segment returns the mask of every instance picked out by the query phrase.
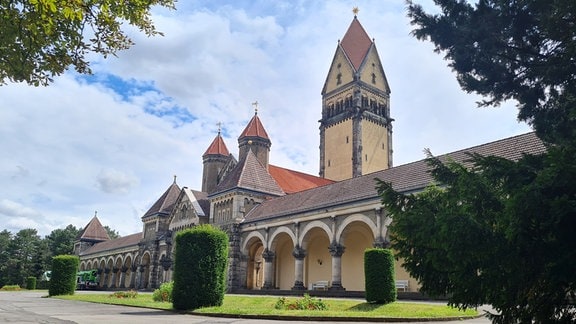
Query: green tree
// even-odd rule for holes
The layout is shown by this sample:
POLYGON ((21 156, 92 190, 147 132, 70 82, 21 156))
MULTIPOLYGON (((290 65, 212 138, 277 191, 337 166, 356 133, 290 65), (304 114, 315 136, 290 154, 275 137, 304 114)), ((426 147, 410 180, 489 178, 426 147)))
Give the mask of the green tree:
POLYGON ((12 233, 7 230, 3 230, 0 234, 0 287, 1 287, 9 283, 8 280, 8 262, 10 258, 10 254, 8 249, 10 242, 12 239, 12 233))
POLYGON ((19 284, 23 285, 25 282, 25 278, 29 276, 36 276, 36 265, 38 253, 38 249, 41 241, 40 237, 37 233, 36 229, 23 229, 14 235, 8 245, 8 259, 6 267, 7 269, 7 280, 9 284, 19 284))
POLYGON ((481 106, 497 105, 508 99, 516 99, 519 109, 518 119, 532 124, 542 139, 554 143, 574 140, 576 133, 576 31, 576 2, 572 0, 526 0, 522 1, 494 0, 467 1, 459 0, 435 0, 439 13, 426 13, 423 7, 408 0, 408 15, 415 28, 412 33, 419 39, 433 41, 437 51, 444 54, 464 90, 486 96, 481 106))
POLYGON ((110 238, 110 239, 114 240, 113 239, 119 238, 121 237, 119 233, 116 230, 112 229, 107 225, 104 226, 104 228, 107 232, 110 238))
POLYGON ((509 99, 516 100, 519 110, 518 119, 527 122, 534 127, 539 137, 549 144, 548 153, 538 156, 526 156, 516 162, 490 157, 471 156, 469 167, 451 162, 445 165, 430 156, 429 160, 437 187, 432 187, 418 195, 403 195, 394 191, 391 184, 378 183, 378 190, 393 219, 393 246, 406 261, 405 266, 422 283, 422 290, 434 295, 449 295, 451 304, 463 307, 470 307, 485 303, 491 303, 501 314, 492 318, 496 323, 532 322, 572 323, 576 318, 574 307, 570 302, 576 291, 573 263, 576 243, 573 233, 576 223, 576 197, 573 186, 576 181, 576 124, 576 2, 569 0, 537 0, 515 1, 493 0, 468 1, 460 0, 435 0, 438 11, 432 15, 412 1, 408 1, 408 16, 415 27, 413 34, 421 40, 432 40, 438 52, 443 53, 463 89, 485 96, 479 106, 496 106, 509 99))
POLYGON ((118 51, 129 48, 133 43, 121 28, 126 23, 135 27, 149 36, 160 34, 152 23, 150 9, 157 5, 173 9, 175 0, 128 0, 124 1, 108 0, 77 1, 37 0, 0 0, 0 13, 2 28, 0 28, 0 85, 8 80, 14 82, 26 82, 32 85, 48 85, 53 77, 61 74, 71 66, 80 73, 90 73, 89 63, 86 56, 93 52, 104 56, 113 55, 118 51))
POLYGON ((74 243, 80 231, 79 229, 74 226, 70 224, 64 229, 57 229, 53 230, 50 234, 45 237, 45 239, 48 243, 51 255, 50 257, 58 255, 71 254, 73 253, 74 243))

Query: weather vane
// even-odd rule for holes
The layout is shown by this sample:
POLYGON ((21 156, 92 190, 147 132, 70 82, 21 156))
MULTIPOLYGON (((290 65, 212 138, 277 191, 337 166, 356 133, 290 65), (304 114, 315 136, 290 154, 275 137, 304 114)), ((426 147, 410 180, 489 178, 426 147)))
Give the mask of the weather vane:
POLYGON ((218 132, 220 135, 222 123, 220 122, 217 123, 218 128, 218 132))
POLYGON ((352 11, 353 12, 355 17, 358 15, 359 10, 358 6, 355 6, 352 11))
POLYGON ((258 110, 258 105, 259 105, 258 101, 256 101, 251 104, 254 106, 255 110, 255 114, 257 114, 258 110))

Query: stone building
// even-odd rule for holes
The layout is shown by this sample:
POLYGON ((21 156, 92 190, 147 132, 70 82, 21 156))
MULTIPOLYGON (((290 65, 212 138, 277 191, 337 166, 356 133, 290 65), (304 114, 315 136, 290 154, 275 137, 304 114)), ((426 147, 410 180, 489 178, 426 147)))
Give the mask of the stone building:
MULTIPOLYGON (((81 260, 81 269, 98 269, 102 288, 155 289, 163 282, 171 280, 172 272, 174 235, 180 230, 206 223, 214 224, 228 233, 230 240, 228 291, 261 290, 307 290, 318 282, 328 282, 328 292, 364 292, 363 252, 366 248, 387 246, 388 226, 391 220, 383 209, 375 188, 374 177, 390 182, 400 192, 413 193, 423 189, 432 181, 425 160, 392 167, 392 119, 390 113, 390 89, 375 45, 355 16, 338 45, 322 91, 322 116, 320 122, 320 164, 319 177, 269 164, 269 156, 272 142, 256 112, 238 138, 238 158, 231 154, 219 132, 203 155, 203 177, 200 191, 178 186, 175 180, 142 217, 142 232, 110 241, 96 216, 90 221, 78 238, 75 249, 81 260)), ((514 160, 524 153, 537 153, 546 150, 533 132, 451 153, 442 157, 464 162, 467 152, 499 156, 514 160)), ((395 268, 397 279, 408 281, 407 291, 418 291, 418 284, 400 265, 400 260, 395 268)))

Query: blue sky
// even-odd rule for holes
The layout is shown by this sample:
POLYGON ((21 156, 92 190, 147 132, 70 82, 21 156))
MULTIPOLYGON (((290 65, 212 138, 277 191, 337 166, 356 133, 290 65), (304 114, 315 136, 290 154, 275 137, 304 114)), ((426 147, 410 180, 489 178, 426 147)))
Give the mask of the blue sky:
MULTIPOLYGON (((23 228, 36 228, 42 236, 70 224, 83 228, 97 210, 100 221, 125 235, 141 231, 140 218, 172 182, 175 174, 179 185, 199 190, 201 186, 202 155, 216 134, 220 121, 227 146, 233 154, 237 154, 237 137, 254 113, 251 103, 257 100, 260 104, 258 113, 272 141, 270 160, 273 164, 313 174, 318 172, 319 121, 321 112, 321 90, 339 39, 343 36, 353 18, 352 7, 360 7, 358 18, 377 45, 391 89, 391 114, 395 121, 393 125, 394 164, 398 165, 422 159, 426 147, 436 155, 530 131, 527 126, 516 122, 516 110, 512 102, 497 108, 475 108, 479 97, 461 91, 453 74, 430 44, 412 38, 403 0, 341 1, 303 1, 180 1, 175 11, 155 8, 153 18, 157 27, 166 36, 151 38, 132 32, 135 46, 109 59, 93 56, 93 76, 80 76, 70 72, 58 78, 48 87, 36 88, 19 83, 0 87, 0 147, 4 153, 0 157, 0 229, 7 229, 14 233, 23 228)), ((430 1, 417 1, 431 8, 430 1)))

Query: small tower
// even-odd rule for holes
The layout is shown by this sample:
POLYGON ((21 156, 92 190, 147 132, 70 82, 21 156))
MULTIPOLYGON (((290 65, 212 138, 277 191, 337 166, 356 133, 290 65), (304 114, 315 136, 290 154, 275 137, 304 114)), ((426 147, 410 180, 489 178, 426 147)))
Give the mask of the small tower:
POLYGON ((268 169, 269 155, 271 142, 257 114, 258 112, 258 102, 252 103, 255 107, 255 114, 239 137, 238 139, 239 149, 239 161, 243 161, 250 150, 254 153, 257 158, 264 167, 268 169))
POLYGON ((222 170, 230 159, 230 154, 225 144, 221 135, 220 126, 217 135, 203 155, 203 167, 202 188, 202 192, 210 193, 214 191, 219 181, 219 176, 222 170))
POLYGON ((355 16, 342 40, 338 44, 332 63, 322 90, 322 117, 320 121, 320 176, 329 179, 337 181, 348 179, 392 167, 392 119, 390 115, 390 89, 374 42, 368 35, 356 17, 357 9, 354 9, 355 16))

